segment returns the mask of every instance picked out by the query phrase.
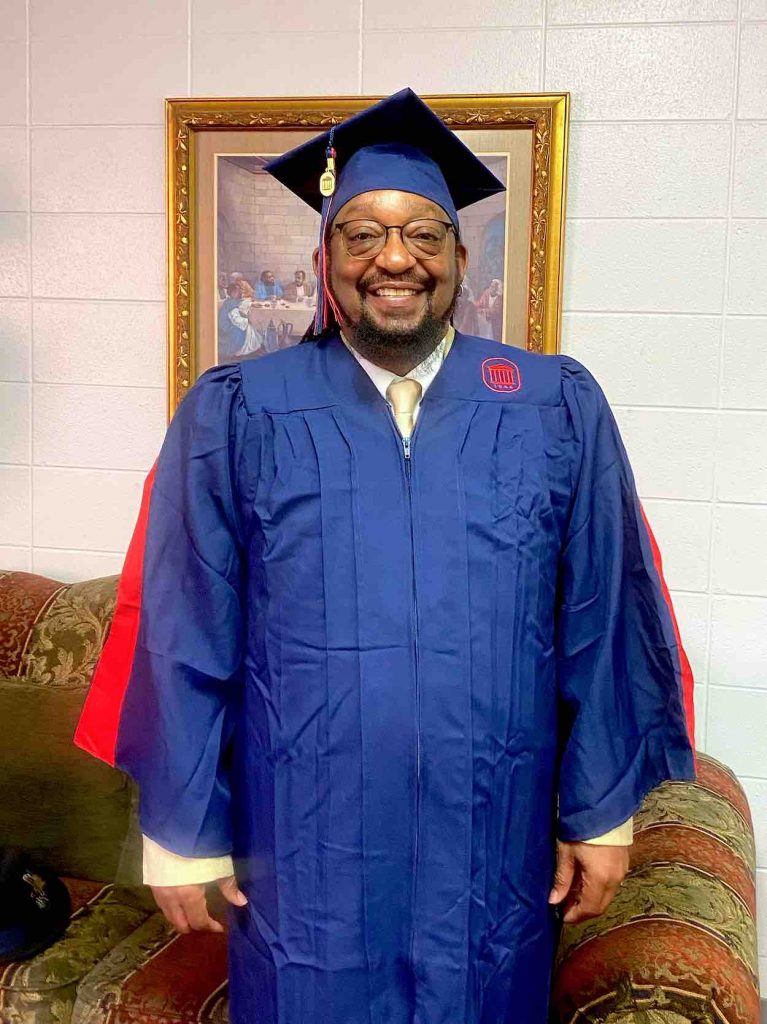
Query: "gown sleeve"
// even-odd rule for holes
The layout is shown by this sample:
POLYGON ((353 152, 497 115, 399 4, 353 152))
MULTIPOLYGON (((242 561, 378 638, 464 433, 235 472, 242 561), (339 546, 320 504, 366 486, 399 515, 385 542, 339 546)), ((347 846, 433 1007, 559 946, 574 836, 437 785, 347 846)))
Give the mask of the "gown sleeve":
POLYGON ((231 852, 230 799, 226 760, 239 692, 243 654, 243 526, 234 497, 233 470, 238 465, 248 417, 242 397, 240 370, 234 363, 204 373, 184 399, 170 425, 158 459, 145 484, 142 505, 121 576, 112 628, 94 673, 75 736, 75 744, 127 772, 139 783, 141 832, 166 850, 185 857, 220 857, 231 852))
POLYGON ((668 779, 694 779, 692 679, 680 640, 654 541, 637 496, 633 476, 612 412, 595 379, 576 361, 562 357, 562 389, 574 440, 573 497, 561 555, 555 640, 560 708, 559 838, 566 841, 586 840, 608 832, 633 815, 650 789, 668 779))

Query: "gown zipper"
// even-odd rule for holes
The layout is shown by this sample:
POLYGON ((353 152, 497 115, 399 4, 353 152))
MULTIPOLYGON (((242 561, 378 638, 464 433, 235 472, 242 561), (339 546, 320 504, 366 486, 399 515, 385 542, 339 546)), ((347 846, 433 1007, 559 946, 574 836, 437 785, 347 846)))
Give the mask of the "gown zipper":
POLYGON ((410 530, 411 572, 412 588, 411 588, 415 685, 416 765, 415 823, 412 894, 413 923, 411 927, 409 958, 412 967, 415 936, 416 903, 419 847, 421 779, 421 750, 419 658, 418 615, 416 596, 415 559, 415 544, 411 479, 412 449, 414 438, 423 412, 422 408, 412 434, 408 437, 402 436, 391 409, 387 404, 391 423, 402 446, 404 475, 406 479, 410 530))

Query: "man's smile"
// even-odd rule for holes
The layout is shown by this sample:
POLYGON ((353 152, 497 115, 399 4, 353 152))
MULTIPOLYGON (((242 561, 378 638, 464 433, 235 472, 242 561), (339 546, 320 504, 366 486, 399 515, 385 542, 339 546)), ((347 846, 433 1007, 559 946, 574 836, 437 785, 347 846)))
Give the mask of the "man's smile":
POLYGON ((423 288, 410 285, 375 285, 368 289, 369 294, 380 295, 393 295, 416 294, 424 290, 423 288))
POLYGON ((426 289, 420 285, 404 282, 400 284, 394 283, 380 283, 372 285, 364 290, 364 301, 368 302, 372 307, 382 313, 402 311, 409 311, 416 308, 420 303, 420 297, 426 293, 426 289))

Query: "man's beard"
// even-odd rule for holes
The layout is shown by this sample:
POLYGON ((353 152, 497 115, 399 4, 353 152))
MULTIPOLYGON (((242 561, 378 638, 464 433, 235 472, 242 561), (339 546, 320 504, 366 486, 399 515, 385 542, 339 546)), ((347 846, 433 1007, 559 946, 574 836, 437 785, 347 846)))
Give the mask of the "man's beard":
POLYGON ((427 308, 421 319, 414 327, 404 330, 395 323, 391 326, 380 326, 370 314, 366 299, 366 291, 362 291, 361 312, 359 319, 353 326, 353 346, 361 355, 378 365, 384 365, 386 360, 394 358, 399 361, 405 358, 415 366, 427 358, 434 350, 444 336, 453 313, 461 285, 457 283, 448 308, 440 318, 435 315, 433 309, 433 289, 427 293, 427 308))

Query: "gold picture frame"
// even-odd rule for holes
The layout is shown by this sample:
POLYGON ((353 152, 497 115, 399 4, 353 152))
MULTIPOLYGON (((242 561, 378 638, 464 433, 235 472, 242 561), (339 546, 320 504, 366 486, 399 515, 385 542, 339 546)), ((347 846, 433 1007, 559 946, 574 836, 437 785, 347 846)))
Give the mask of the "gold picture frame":
MULTIPOLYGON (((214 185, 220 146, 237 154, 284 151, 313 134, 324 130, 377 101, 381 96, 333 97, 207 98, 166 100, 166 182, 168 266, 168 415, 172 414, 200 372, 217 361, 217 343, 210 340, 221 280, 216 271, 217 222, 214 185)), ((481 156, 500 157, 514 150, 522 155, 506 162, 511 171, 507 187, 519 197, 515 204, 509 198, 505 223, 502 340, 542 353, 559 351, 563 278, 564 221, 569 121, 569 93, 428 95, 421 97, 469 146, 482 140, 481 156), (520 210, 524 210, 525 231, 521 230, 520 210), (515 210, 516 230, 507 211, 515 210), (506 330, 513 331, 514 341, 507 340, 506 330), (509 257, 513 240, 517 255, 509 257)))

